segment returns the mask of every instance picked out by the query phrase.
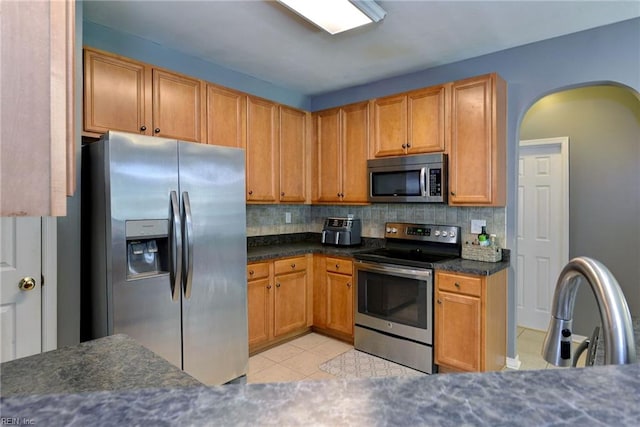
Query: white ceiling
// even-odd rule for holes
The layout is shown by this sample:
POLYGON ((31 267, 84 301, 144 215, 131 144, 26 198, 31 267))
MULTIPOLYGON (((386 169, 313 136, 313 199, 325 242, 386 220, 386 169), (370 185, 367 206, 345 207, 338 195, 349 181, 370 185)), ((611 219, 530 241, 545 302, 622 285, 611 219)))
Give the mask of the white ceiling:
POLYGON ((353 31, 331 36, 271 0, 154 1, 150 0, 124 1, 84 0, 84 19, 108 27, 153 41, 159 44, 306 95, 323 93, 429 68, 537 41, 629 19, 640 16, 640 1, 588 1, 457 1, 396 0, 376 2, 388 12, 383 21, 353 31))

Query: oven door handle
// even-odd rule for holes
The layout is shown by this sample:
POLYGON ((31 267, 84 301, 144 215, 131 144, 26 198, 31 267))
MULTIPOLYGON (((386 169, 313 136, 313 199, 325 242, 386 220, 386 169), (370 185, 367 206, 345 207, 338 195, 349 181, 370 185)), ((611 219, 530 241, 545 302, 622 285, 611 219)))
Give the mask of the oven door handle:
POLYGON ((410 278, 427 279, 432 278, 432 273, 431 269, 412 269, 393 266, 387 264, 371 263, 360 261, 356 261, 355 265, 357 270, 386 274, 410 278))

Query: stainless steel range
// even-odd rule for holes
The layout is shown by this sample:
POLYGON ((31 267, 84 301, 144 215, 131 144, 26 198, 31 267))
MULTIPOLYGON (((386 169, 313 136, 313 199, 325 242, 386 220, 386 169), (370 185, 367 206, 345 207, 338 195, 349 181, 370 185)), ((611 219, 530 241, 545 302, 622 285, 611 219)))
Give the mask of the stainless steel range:
POLYGON ((460 257, 461 250, 460 227, 452 226, 408 223, 385 223, 385 247, 355 254, 356 308, 354 338, 354 345, 356 349, 387 359, 430 374, 434 372, 433 353, 433 297, 434 293, 433 278, 434 263, 445 260, 460 257))

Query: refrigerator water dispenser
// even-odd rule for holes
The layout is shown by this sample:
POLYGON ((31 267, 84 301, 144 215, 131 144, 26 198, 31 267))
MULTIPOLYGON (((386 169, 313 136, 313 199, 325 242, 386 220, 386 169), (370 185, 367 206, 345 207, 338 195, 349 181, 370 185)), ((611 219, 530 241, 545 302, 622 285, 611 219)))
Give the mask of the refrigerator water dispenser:
POLYGON ((126 221, 125 227, 127 250, 127 280, 132 280, 149 277, 168 274, 169 256, 169 238, 168 233, 169 227, 168 220, 144 220, 126 221))

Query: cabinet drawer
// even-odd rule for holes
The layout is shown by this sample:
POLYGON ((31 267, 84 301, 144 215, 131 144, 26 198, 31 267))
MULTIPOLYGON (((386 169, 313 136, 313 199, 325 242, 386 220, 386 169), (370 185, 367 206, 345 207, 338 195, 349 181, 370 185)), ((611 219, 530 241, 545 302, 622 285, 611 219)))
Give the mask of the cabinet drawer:
POLYGON ((247 265, 247 278, 249 281, 254 279, 267 278, 269 275, 269 265, 268 261, 263 263, 259 263, 251 264, 247 265))
POLYGON ((274 262, 274 274, 276 275, 289 273, 293 272, 306 270, 307 266, 307 261, 306 257, 297 257, 293 258, 290 258, 278 260, 274 262))
POLYGON ((481 296, 482 281, 480 277, 474 277, 450 274, 437 274, 436 279, 436 285, 438 290, 458 293, 475 296, 481 296))
POLYGON ((350 260, 328 257, 326 259, 326 270, 329 272, 342 273, 340 274, 352 275, 352 261, 350 260))

